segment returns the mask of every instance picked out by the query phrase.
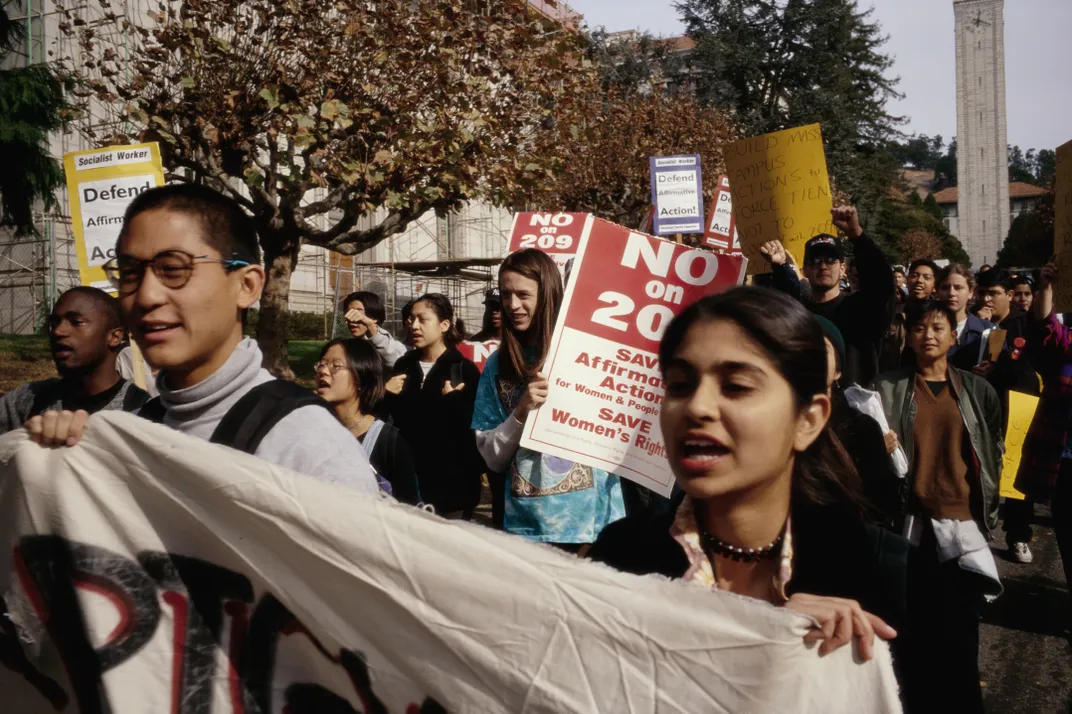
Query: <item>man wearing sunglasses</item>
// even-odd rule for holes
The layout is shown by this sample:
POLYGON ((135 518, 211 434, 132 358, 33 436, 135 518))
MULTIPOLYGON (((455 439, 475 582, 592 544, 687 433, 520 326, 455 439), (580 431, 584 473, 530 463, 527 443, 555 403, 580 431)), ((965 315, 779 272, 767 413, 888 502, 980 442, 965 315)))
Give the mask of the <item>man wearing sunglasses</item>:
MULTIPOLYGON (((260 299, 265 279, 254 222, 234 200, 200 184, 174 184, 142 192, 128 207, 117 244, 116 257, 105 269, 117 290, 122 319, 149 363, 159 371, 157 382, 160 394, 139 411, 141 415, 185 433, 243 450, 278 465, 330 482, 373 494, 378 487, 362 448, 326 407, 326 403, 296 385, 277 380, 262 367, 262 354, 256 342, 243 336, 244 313, 260 299)), ((33 438, 43 444, 71 444, 80 438, 87 414, 65 411, 47 421, 38 418, 26 424, 33 438)))
MULTIPOLYGON (((852 247, 859 287, 857 291, 847 295, 841 288, 841 281, 845 273, 843 242, 833 235, 820 234, 806 242, 803 271, 811 290, 810 298, 804 302, 812 312, 833 322, 844 337, 846 348, 844 369, 840 384, 847 386, 854 384, 868 386, 877 375, 881 348, 893 315, 895 286, 892 267, 879 247, 864 233, 855 206, 842 206, 831 210, 833 224, 847 236, 852 247)), ((800 287, 788 263, 786 251, 779 241, 770 241, 760 248, 771 263, 775 287, 800 299, 800 287)))

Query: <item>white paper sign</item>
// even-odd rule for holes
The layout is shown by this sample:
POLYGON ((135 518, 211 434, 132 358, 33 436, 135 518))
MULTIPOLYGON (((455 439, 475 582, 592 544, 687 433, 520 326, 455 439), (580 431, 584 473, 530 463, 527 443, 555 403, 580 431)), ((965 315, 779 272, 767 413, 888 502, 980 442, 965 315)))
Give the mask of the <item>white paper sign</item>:
POLYGON ((89 266, 101 266, 115 255, 116 242, 122 227, 124 214, 134 197, 156 186, 153 174, 139 176, 119 177, 95 181, 78 183, 83 228, 89 266))

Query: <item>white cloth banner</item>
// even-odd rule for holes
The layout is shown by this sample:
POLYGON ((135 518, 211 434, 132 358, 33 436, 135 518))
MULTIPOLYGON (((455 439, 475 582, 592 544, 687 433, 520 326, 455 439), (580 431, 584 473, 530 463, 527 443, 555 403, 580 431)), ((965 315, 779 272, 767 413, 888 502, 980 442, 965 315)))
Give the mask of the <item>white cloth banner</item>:
POLYGON ((0 619, 0 690, 5 714, 40 712, 279 712, 300 713, 563 712, 900 712, 889 651, 880 645, 872 663, 856 663, 848 646, 825 658, 801 642, 809 621, 784 609, 679 582, 630 576, 473 525, 450 522, 408 507, 339 489, 119 412, 92 416, 85 439, 75 448, 45 450, 27 441, 21 431, 0 439, 0 586, 9 614, 0 619))

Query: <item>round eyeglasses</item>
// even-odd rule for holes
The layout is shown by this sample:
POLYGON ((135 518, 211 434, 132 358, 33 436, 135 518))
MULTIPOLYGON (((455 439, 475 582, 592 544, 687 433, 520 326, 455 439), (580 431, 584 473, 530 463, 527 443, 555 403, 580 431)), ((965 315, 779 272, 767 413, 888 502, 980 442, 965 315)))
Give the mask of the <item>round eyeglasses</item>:
POLYGON ((335 361, 331 362, 319 361, 313 365, 315 374, 325 369, 331 376, 342 370, 347 368, 347 365, 341 362, 335 361))
POLYGON ((107 277, 111 283, 121 295, 130 295, 138 290, 143 280, 146 268, 151 269, 155 277, 161 284, 170 289, 180 289, 188 283, 196 264, 209 262, 222 264, 226 272, 252 265, 250 261, 240 258, 236 253, 231 259, 223 259, 206 256, 197 256, 180 250, 170 250, 159 253, 149 260, 142 260, 126 256, 119 256, 108 261, 103 267, 107 277))

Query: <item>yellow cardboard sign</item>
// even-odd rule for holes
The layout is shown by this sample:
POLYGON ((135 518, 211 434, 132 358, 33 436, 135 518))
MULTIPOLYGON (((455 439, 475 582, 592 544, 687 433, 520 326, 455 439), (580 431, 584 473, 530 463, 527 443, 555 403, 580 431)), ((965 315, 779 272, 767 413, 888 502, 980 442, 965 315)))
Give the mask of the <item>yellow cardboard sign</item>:
POLYGON ((112 290, 101 266, 115 255, 115 247, 126 208, 135 197, 147 189, 165 184, 158 143, 151 143, 117 146, 65 154, 64 163, 76 250, 82 284, 112 290))
POLYGON ((809 239, 821 233, 837 234, 831 220, 832 200, 820 125, 814 124, 733 142, 726 148, 725 155, 733 202, 733 209, 741 247, 748 260, 748 272, 752 274, 770 272, 769 264, 759 251, 761 244, 773 240, 781 240, 800 266, 804 266, 804 246, 809 239))
POLYGON ((1000 496, 1016 500, 1024 500, 1025 496, 1013 487, 1022 457, 1022 451, 1025 439, 1034 417, 1039 401, 1037 397, 1014 391, 1009 391, 1009 419, 1005 442, 1006 450, 1004 455, 1002 473, 1000 484, 1000 496))
POLYGON ((1057 261, 1061 278, 1054 286, 1054 304, 1056 312, 1065 312, 1072 311, 1072 140, 1056 150, 1057 159, 1054 204, 1054 219, 1055 223, 1054 250, 1058 257, 1057 261))

